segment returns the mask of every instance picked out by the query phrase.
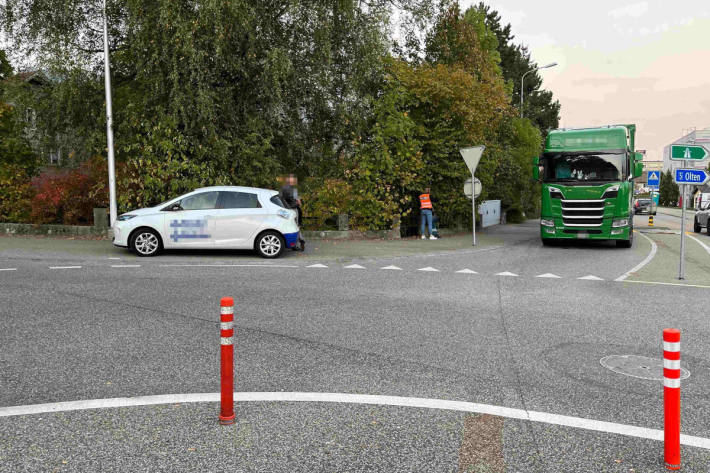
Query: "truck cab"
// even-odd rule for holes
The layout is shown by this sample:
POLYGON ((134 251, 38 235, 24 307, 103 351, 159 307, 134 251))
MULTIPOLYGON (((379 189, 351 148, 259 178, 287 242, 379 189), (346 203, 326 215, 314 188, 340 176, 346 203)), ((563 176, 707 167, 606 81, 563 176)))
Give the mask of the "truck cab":
POLYGON ((640 177, 643 170, 642 155, 634 151, 635 125, 614 125, 605 127, 576 129, 559 129, 549 133, 542 156, 535 158, 533 172, 535 177, 542 182, 540 233, 544 245, 549 245, 557 240, 576 239, 615 240, 618 247, 631 248, 633 241, 633 178, 640 177))

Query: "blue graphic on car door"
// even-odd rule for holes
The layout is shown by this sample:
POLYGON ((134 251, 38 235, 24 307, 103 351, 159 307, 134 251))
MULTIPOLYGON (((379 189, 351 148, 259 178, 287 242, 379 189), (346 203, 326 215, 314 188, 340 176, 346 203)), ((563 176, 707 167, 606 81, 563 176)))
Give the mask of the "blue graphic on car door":
POLYGON ((204 219, 198 219, 192 220, 188 219, 176 220, 171 220, 170 223, 171 232, 170 237, 173 242, 177 242, 181 239, 208 239, 212 236, 206 232, 208 222, 206 218, 204 219))

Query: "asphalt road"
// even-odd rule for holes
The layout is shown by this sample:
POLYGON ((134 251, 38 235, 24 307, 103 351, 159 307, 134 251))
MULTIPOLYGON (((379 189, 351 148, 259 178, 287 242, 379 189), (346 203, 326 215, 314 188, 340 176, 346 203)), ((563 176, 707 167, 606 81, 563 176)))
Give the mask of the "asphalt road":
MULTIPOLYGON (((193 393, 216 393, 219 389, 219 297, 235 297, 235 392, 347 393, 463 401, 662 430, 662 383, 613 373, 599 363, 604 356, 634 354, 660 359, 662 328, 682 329, 683 365, 692 374, 683 383, 683 434, 710 439, 710 325, 707 318, 710 307, 710 254, 700 243, 688 240, 688 280, 677 281, 678 235, 673 232, 673 217, 657 215, 655 230, 638 226, 633 249, 585 241, 549 248, 539 244, 537 222, 489 230, 486 246, 441 252, 433 248, 420 254, 331 259, 292 256, 268 263, 243 254, 174 254, 139 260, 102 242, 89 244, 91 252, 39 244, 31 248, 4 240, 0 260, 0 276, 0 408, 67 401, 193 393), (96 245, 105 245, 105 254, 95 251, 96 245)), ((0 416, 0 471, 263 471, 664 472, 661 441, 547 423, 448 410, 337 402, 236 402, 236 425, 219 427, 215 402, 175 402, 153 405, 0 416)), ((683 472, 707 472, 710 468, 710 449, 683 446, 683 472)), ((696 237, 708 246, 710 239, 704 233, 696 237)))

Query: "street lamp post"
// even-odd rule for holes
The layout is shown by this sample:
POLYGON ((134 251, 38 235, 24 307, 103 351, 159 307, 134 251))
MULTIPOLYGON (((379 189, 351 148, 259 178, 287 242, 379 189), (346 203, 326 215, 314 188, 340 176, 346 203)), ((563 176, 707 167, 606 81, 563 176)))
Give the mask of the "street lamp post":
POLYGON ((556 61, 552 63, 539 67, 532 69, 524 73, 521 79, 520 102, 520 117, 523 118, 523 114, 524 92, 524 79, 527 74, 542 69, 553 67, 557 65, 556 61))
POLYGON ((108 158, 109 200, 110 214, 109 227, 112 228, 117 218, 116 190, 115 179, 114 146, 113 139, 112 106, 111 91, 110 68, 109 56, 108 35, 106 9, 106 0, 104 0, 103 5, 104 47, 105 77, 106 112, 107 120, 107 136, 108 158))

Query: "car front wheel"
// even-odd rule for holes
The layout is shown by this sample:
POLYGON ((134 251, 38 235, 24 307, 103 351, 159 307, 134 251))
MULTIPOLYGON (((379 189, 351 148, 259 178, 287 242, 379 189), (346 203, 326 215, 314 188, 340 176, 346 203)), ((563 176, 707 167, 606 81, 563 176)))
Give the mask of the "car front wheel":
POLYGON ((270 259, 279 257, 283 253, 285 246, 285 241, 281 235, 273 231, 268 231, 259 235, 255 243, 255 250, 261 257, 270 259))
POLYGON ((162 246, 160 238, 156 231, 148 228, 141 228, 133 233, 130 240, 130 249, 139 256, 143 257, 156 256, 160 251, 162 246))

